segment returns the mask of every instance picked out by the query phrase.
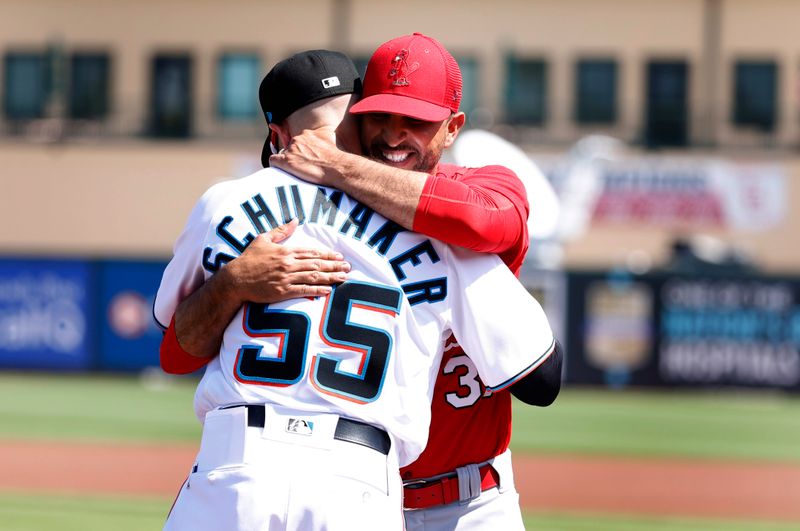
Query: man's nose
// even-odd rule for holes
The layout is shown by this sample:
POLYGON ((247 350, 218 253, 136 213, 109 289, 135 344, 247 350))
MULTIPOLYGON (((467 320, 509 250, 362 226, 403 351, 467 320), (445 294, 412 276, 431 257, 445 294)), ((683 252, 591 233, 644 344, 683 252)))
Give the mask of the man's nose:
POLYGON ((404 123, 401 117, 394 115, 386 123, 383 133, 384 138, 387 144, 392 147, 396 147, 404 142, 407 136, 407 129, 404 127, 404 123))

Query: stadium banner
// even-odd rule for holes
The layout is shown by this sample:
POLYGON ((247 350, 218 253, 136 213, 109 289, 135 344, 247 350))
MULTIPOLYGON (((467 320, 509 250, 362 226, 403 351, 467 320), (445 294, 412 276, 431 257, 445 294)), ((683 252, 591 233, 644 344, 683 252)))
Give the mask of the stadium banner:
POLYGON ((639 275, 611 272, 571 272, 568 276, 568 293, 567 382, 586 384, 605 384, 611 386, 728 386, 783 389, 800 392, 800 279, 733 274, 681 275, 658 273, 639 275))
POLYGON ((712 159, 684 161, 677 159, 644 158, 631 161, 616 161, 602 166, 602 191, 595 204, 592 218, 594 222, 673 224, 700 226, 718 226, 736 230, 757 231, 768 230, 784 220, 787 212, 786 193, 786 170, 780 164, 730 162, 712 159))
POLYGON ((92 265, 87 261, 3 258, 0 262, 0 367, 7 369, 26 369, 70 371, 90 369, 94 362, 93 355, 96 343, 91 318, 94 313, 94 296, 92 292, 92 265))
POLYGON ((648 225, 691 228, 717 228, 749 232, 765 232, 786 221, 789 210, 787 186, 789 171, 785 163, 739 160, 733 161, 709 157, 688 157, 653 155, 640 156, 622 155, 608 143, 613 139, 588 137, 577 144, 566 157, 536 156, 536 162, 552 183, 558 195, 561 212, 559 232, 572 237, 583 233, 590 225, 648 225))
POLYGON ((99 278, 99 313, 97 321, 100 327, 99 361, 101 369, 115 371, 138 371, 147 367, 159 367, 159 345, 163 334, 154 321, 152 313, 153 301, 167 262, 126 260, 128 261, 103 261, 98 264, 99 278))

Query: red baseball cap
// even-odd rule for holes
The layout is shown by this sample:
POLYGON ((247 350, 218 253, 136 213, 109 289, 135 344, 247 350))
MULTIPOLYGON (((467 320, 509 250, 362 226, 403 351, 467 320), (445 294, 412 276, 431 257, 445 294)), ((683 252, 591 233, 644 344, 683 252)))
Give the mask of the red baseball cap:
POLYGON ((398 114, 425 121, 443 121, 451 114, 458 111, 462 93, 462 77, 457 63, 450 53, 436 40, 420 33, 415 33, 393 39, 381 45, 371 57, 366 70, 362 99, 350 108, 350 112, 355 114, 372 113, 398 114))

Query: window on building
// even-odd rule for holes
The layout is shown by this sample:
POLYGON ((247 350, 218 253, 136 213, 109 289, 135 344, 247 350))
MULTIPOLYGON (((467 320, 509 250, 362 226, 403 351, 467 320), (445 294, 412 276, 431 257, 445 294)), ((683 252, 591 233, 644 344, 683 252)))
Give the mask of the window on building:
POLYGON ((610 60, 587 60, 578 60, 576 76, 576 88, 575 117, 577 122, 583 124, 609 124, 616 121, 617 107, 616 101, 617 69, 616 61, 610 60))
POLYGON ((24 120, 44 117, 48 93, 49 77, 47 66, 46 55, 42 53, 9 53, 5 55, 4 66, 4 114, 9 119, 15 119, 24 120))
POLYGON ((260 83, 259 62, 257 55, 244 53, 231 53, 221 56, 218 65, 218 97, 217 106, 219 116, 224 119, 237 120, 250 120, 258 117, 258 87, 260 83))
POLYGON ((192 133, 192 127, 194 108, 192 84, 194 65, 192 54, 172 51, 167 53, 157 53, 152 59, 151 63, 152 73, 150 103, 151 101, 148 129, 151 136, 167 138, 188 138, 192 133))
POLYGON ((756 62, 746 61, 738 61, 735 66, 734 124, 741 126, 752 126, 767 131, 775 130, 777 111, 777 67, 775 62, 771 61, 756 62))
POLYGON ((460 106, 460 111, 466 112, 468 119, 471 114, 479 105, 479 69, 477 60, 470 57, 461 57, 457 59, 462 75, 462 98, 460 106))
POLYGON ((506 121, 511 124, 530 125, 542 125, 546 118, 547 90, 547 64, 542 60, 522 59, 511 56, 507 61, 505 110, 506 114, 506 121))
POLYGON ((110 60, 108 54, 102 53, 76 53, 71 58, 70 66, 69 97, 69 117, 79 119, 98 119, 106 117, 109 111, 109 80, 110 60))
POLYGON ((686 146, 689 139, 690 108, 689 103, 689 85, 690 65, 685 59, 655 59, 645 62, 645 114, 644 143, 649 148, 686 146))

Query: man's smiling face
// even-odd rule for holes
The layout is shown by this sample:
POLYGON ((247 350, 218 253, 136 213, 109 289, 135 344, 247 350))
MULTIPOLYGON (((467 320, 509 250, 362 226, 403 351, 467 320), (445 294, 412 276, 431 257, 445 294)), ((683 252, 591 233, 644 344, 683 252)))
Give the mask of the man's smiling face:
POLYGON ((380 113, 364 113, 361 122, 361 143, 365 155, 379 162, 398 168, 429 173, 436 167, 444 149, 452 143, 449 132, 450 119, 438 122, 428 122, 396 114, 380 113))

